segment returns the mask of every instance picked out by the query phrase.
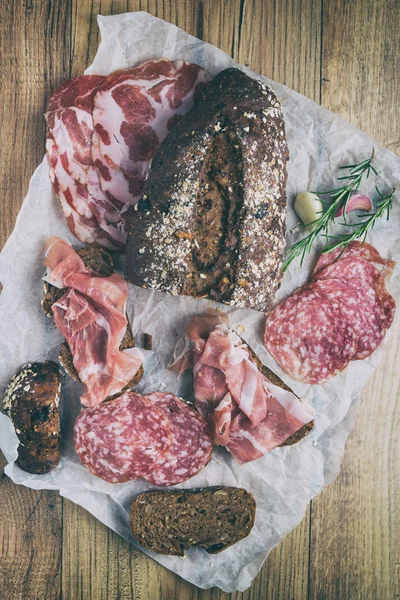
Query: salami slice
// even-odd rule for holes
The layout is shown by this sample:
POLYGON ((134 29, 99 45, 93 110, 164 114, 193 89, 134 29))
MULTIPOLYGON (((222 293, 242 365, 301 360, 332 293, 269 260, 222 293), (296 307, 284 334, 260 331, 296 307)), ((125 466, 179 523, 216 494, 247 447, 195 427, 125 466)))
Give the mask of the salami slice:
POLYGON ((386 278, 390 278, 391 275, 395 266, 395 262, 390 260, 383 259, 377 250, 372 245, 365 242, 355 241, 350 243, 344 252, 340 248, 326 254, 321 254, 313 270, 313 277, 326 266, 336 261, 340 257, 353 258, 362 258, 372 263, 376 266, 378 265, 382 267, 382 275, 386 278))
POLYGON ((168 486, 180 483, 190 478, 199 472, 211 459, 213 444, 208 425, 196 410, 190 407, 182 400, 170 393, 162 393, 158 392, 144 396, 155 406, 164 411, 168 417, 172 439, 172 444, 168 452, 164 463, 144 479, 158 486, 168 486))
POLYGON ((328 296, 310 284, 299 289, 291 296, 276 307, 267 317, 265 333, 265 346, 284 371, 297 380, 313 384, 323 383, 343 370, 354 356, 357 349, 357 340, 352 328, 344 316, 336 302, 331 302, 328 296))
POLYGON ((385 336, 386 330, 385 324, 387 320, 387 314, 374 289, 359 278, 346 280, 332 277, 318 280, 312 284, 313 289, 317 289, 326 294, 330 299, 337 304, 350 325, 357 339, 357 350, 353 359, 363 359, 369 356, 379 345, 385 336))
POLYGON ((347 282, 356 280, 362 284, 364 289, 373 288, 382 307, 383 312, 382 321, 382 325, 386 331, 392 324, 395 312, 396 306, 394 299, 387 290, 383 276, 371 262, 361 257, 355 257, 347 256, 327 265, 314 276, 314 280, 321 280, 327 278, 339 278, 347 282))
POLYGON ((78 417, 75 423, 74 432, 75 447, 81 461, 93 474, 111 483, 124 482, 141 477, 147 477, 164 462, 172 442, 168 417, 164 412, 148 399, 134 392, 127 392, 115 400, 101 404, 83 411, 78 417))

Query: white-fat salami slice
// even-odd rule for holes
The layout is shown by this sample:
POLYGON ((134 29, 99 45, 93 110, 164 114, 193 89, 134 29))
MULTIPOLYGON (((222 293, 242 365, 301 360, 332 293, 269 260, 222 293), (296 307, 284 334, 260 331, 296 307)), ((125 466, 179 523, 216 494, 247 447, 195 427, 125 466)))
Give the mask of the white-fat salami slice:
POLYGON ((165 462, 148 476, 144 478, 157 486, 171 486, 182 482, 192 477, 208 464, 211 458, 213 444, 208 425, 198 412, 172 393, 157 392, 144 396, 168 416, 172 438, 172 444, 167 454, 165 462))
POLYGON ((164 412, 148 399, 134 392, 127 392, 116 399, 84 410, 78 417, 75 423, 74 432, 75 447, 78 455, 83 464, 95 475, 111 483, 124 482, 141 477, 147 477, 164 462, 172 442, 168 418, 164 412))
POLYGON ((327 278, 339 278, 346 282, 351 281, 360 280, 364 288, 373 288, 382 306, 383 313, 382 324, 386 331, 391 325, 394 317, 396 306, 394 299, 389 293, 386 288, 385 281, 382 275, 372 263, 364 258, 348 256, 346 256, 328 265, 322 269, 314 276, 314 280, 321 280, 327 278))
POLYGON ((383 259, 378 251, 372 245, 365 242, 355 241, 350 243, 344 252, 341 248, 325 254, 321 254, 313 270, 313 278, 325 267, 336 261, 342 257, 350 258, 362 258, 381 268, 382 275, 385 279, 390 277, 395 266, 395 262, 391 260, 383 259))
POLYGON ((327 295, 316 289, 311 284, 301 288, 275 308, 267 317, 265 333, 265 346, 284 371, 297 380, 312 384, 318 384, 323 383, 342 371, 354 356, 357 349, 357 341, 352 328, 336 303, 332 303, 327 295))
POLYGON ((353 359, 364 359, 372 354, 385 337, 387 316, 386 311, 373 288, 359 278, 345 280, 331 277, 318 280, 312 284, 313 288, 319 290, 328 295, 331 300, 337 303, 354 332, 357 339, 357 350, 353 359))

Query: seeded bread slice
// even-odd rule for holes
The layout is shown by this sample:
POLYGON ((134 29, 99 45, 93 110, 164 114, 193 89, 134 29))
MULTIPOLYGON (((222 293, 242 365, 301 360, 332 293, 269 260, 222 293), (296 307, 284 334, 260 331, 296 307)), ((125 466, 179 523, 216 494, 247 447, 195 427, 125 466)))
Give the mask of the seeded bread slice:
POLYGON ((54 363, 50 361, 44 363, 29 363, 24 365, 12 379, 5 393, 3 408, 13 422, 19 441, 17 463, 22 470, 34 474, 43 474, 48 472, 59 463, 61 455, 60 430, 60 418, 59 409, 61 389, 61 381, 58 366, 54 363))
MULTIPOLYGON (((264 365, 254 351, 248 346, 247 347, 250 355, 254 363, 257 367, 260 372, 273 384, 278 386, 287 391, 293 392, 274 372, 264 365)), ((314 420, 305 425, 290 437, 280 444, 280 447, 292 445, 300 441, 307 436, 314 426, 314 420)))
MULTIPOLYGON (((91 269, 104 277, 110 277, 114 272, 114 267, 111 255, 106 250, 93 247, 85 247, 77 250, 77 254, 81 257, 86 267, 91 269)), ((66 289, 60 289, 46 282, 45 281, 44 292, 44 296, 42 302, 42 308, 47 317, 52 317, 52 305, 64 295, 66 289)), ((59 361, 66 371, 75 381, 79 381, 79 376, 73 364, 73 358, 67 342, 65 341, 61 348, 59 356, 59 361)), ((121 352, 126 349, 135 347, 135 343, 131 327, 128 321, 125 333, 120 345, 121 352)), ((143 366, 141 366, 135 376, 121 392, 138 384, 143 376, 143 366)))
POLYGON ((256 505, 253 495, 241 488, 225 487, 211 487, 189 490, 149 491, 139 494, 131 505, 131 526, 133 535, 142 546, 154 552, 182 557, 190 546, 200 546, 211 554, 218 553, 248 536, 254 524, 256 505))

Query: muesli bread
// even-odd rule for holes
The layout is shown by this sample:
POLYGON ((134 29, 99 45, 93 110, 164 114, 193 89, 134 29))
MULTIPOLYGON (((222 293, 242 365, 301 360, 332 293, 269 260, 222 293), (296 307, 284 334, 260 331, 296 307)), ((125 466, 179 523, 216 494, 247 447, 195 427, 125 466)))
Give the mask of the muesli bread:
POLYGON ((60 433, 60 416, 59 411, 61 388, 61 382, 58 367, 54 362, 49 361, 44 363, 26 363, 13 378, 7 388, 3 404, 3 408, 13 422, 19 441, 17 464, 26 472, 36 474, 45 474, 59 463, 61 454, 60 433))
MULTIPOLYGON (((77 253, 81 258, 86 266, 104 277, 110 277, 114 272, 114 267, 112 257, 106 250, 94 247, 86 247, 77 250, 77 253)), ((46 282, 45 281, 44 292, 44 296, 42 302, 42 308, 47 317, 53 317, 52 305, 62 297, 66 290, 58 288, 46 282)), ((79 377, 73 363, 73 358, 67 342, 64 342, 61 348, 59 356, 59 361, 66 371, 75 381, 79 381, 79 377)), ((120 345, 121 352, 126 349, 135 347, 135 343, 131 327, 128 321, 125 333, 120 345)), ((143 364, 134 377, 122 391, 138 384, 143 375, 143 364)))
POLYGON ((256 505, 253 495, 241 488, 225 487, 211 487, 187 490, 152 491, 139 494, 131 504, 131 527, 133 535, 141 545, 151 551, 169 555, 184 556, 186 550, 192 546, 200 546, 211 554, 219 553, 249 535, 254 524, 256 505))
POLYGON ((171 293, 210 298, 227 304, 264 310, 271 308, 282 277, 282 263, 285 241, 286 198, 285 193, 288 154, 283 117, 280 102, 271 89, 237 69, 232 68, 221 72, 208 85, 198 101, 165 138, 152 161, 143 197, 128 213, 127 278, 134 284, 171 293))

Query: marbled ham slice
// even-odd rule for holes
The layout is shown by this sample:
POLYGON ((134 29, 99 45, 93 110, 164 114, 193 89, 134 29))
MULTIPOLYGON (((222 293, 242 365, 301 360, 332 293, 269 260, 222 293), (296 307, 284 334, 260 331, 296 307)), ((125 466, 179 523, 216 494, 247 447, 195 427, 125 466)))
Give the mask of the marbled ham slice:
POLYGON ((236 333, 232 332, 226 324, 226 314, 222 324, 221 312, 207 317, 199 317, 191 321, 186 329, 186 333, 193 343, 194 365, 194 381, 196 406, 210 424, 216 444, 226 446, 238 462, 245 463, 255 460, 285 441, 314 418, 314 412, 312 408, 297 398, 292 392, 284 390, 271 383, 258 369, 251 359, 248 349, 236 333))
POLYGON ((92 158, 100 177, 102 190, 110 201, 121 206, 125 210, 130 205, 136 204, 142 194, 144 181, 149 169, 149 164, 161 142, 180 117, 190 109, 201 90, 210 78, 207 72, 199 66, 182 61, 172 61, 164 59, 147 62, 137 67, 111 73, 100 86, 95 97, 93 110, 94 132, 92 140, 92 158))
POLYGON ((119 346, 124 335, 127 323, 125 312, 128 295, 128 287, 123 278, 117 274, 106 277, 102 277, 87 268, 76 252, 63 240, 53 237, 48 240, 45 263, 48 269, 47 281, 59 288, 68 288, 67 292, 52 307, 55 323, 66 338, 73 357, 73 364, 85 389, 81 400, 84 405, 91 406, 98 404, 108 397, 119 392, 128 384, 138 371, 143 361, 142 353, 136 348, 120 351, 119 346))
POLYGON ((51 97, 46 115, 48 131, 46 147, 50 165, 50 175, 55 193, 59 199, 69 227, 76 237, 82 242, 94 244, 113 250, 122 250, 127 240, 120 214, 121 206, 113 204, 102 192, 98 173, 93 167, 91 153, 93 126, 92 111, 93 99, 98 87, 105 78, 101 76, 81 76, 64 83, 51 97))

